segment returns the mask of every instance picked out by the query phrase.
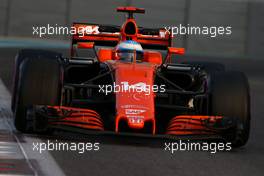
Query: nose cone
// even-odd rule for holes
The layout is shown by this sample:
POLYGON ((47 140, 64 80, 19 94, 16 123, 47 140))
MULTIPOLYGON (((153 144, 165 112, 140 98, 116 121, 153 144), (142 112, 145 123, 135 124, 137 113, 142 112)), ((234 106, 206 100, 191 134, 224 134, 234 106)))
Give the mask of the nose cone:
MULTIPOLYGON (((129 128, 134 129, 143 129, 146 121, 151 121, 155 118, 154 107, 154 97, 155 95, 152 89, 154 80, 154 75, 155 67, 147 62, 146 64, 140 63, 132 63, 128 64, 124 63, 120 63, 116 65, 115 78, 115 84, 124 86, 120 88, 120 91, 116 92, 116 110, 119 117, 117 120, 118 121, 121 119, 127 122, 129 128)), ((116 123, 117 127, 119 125, 117 121, 116 123)))

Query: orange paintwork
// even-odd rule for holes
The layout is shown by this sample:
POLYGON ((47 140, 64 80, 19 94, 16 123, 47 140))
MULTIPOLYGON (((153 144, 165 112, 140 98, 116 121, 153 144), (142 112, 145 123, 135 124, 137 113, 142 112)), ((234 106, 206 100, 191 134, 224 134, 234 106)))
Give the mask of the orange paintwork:
POLYGON ((145 9, 143 8, 137 8, 133 6, 127 6, 125 7, 117 7, 117 11, 120 12, 130 12, 128 11, 132 12, 141 13, 145 13, 145 9))
POLYGON ((166 134, 175 135, 183 135, 202 134, 215 134, 215 131, 210 128, 207 128, 204 124, 206 119, 210 123, 212 123, 224 117, 220 116, 213 116, 185 115, 181 115, 173 118, 171 120, 168 125, 168 127, 166 133, 166 134))
MULTIPOLYGON (((152 123, 152 134, 156 134, 155 103, 155 94, 151 88, 154 83, 154 79, 156 68, 162 64, 162 56, 160 52, 152 51, 144 51, 144 56, 142 62, 136 62, 136 59, 132 62, 124 62, 116 58, 114 49, 104 48, 100 48, 97 54, 99 62, 108 64, 114 71, 115 79, 115 85, 123 86, 124 90, 115 93, 116 99, 116 105, 115 132, 119 132, 120 121, 124 121, 127 122, 128 127, 135 130, 144 128, 146 122, 152 123), (132 87, 141 87, 144 91, 139 92, 128 89, 132 87), (150 91, 146 90, 150 87, 150 91)), ((173 54, 184 54, 185 50, 182 48, 172 48, 172 35, 168 33, 165 29, 160 29, 158 35, 146 35, 140 34, 135 20, 132 16, 132 13, 145 13, 144 9, 132 7, 118 7, 117 11, 129 13, 129 17, 121 27, 120 32, 108 33, 104 32, 100 33, 98 29, 99 25, 75 23, 74 26, 77 30, 80 28, 89 27, 91 33, 80 36, 79 34, 73 35, 72 41, 73 45, 78 43, 79 48, 92 48, 92 43, 80 43, 78 42, 89 41, 102 42, 102 41, 118 43, 127 39, 136 41, 142 44, 163 46, 168 47, 168 54, 164 62, 170 62, 171 56, 173 54), (127 34, 125 31, 126 24, 134 25, 135 29, 133 34, 127 34)), ((172 118, 168 125, 166 134, 179 135, 202 134, 211 134, 215 133, 212 129, 208 129, 204 124, 205 120, 212 122, 223 117, 219 116, 181 115, 172 118)), ((103 121, 98 113, 92 110, 86 109, 58 106, 48 107, 55 109, 57 113, 63 115, 62 111, 69 111, 71 112, 69 116, 65 117, 60 121, 51 122, 51 124, 61 124, 90 129, 99 130, 104 130, 103 121)))
POLYGON ((103 62, 114 59, 113 56, 113 50, 111 49, 105 48, 101 48, 99 49, 98 50, 98 54, 97 52, 98 58, 98 60, 101 62, 103 62))
POLYGON ((162 63, 162 56, 160 52, 152 51, 145 51, 144 54, 143 62, 147 62, 159 65, 163 64, 162 63))
POLYGON ((118 132, 118 127, 120 119, 127 121, 130 128, 139 129, 144 128, 144 124, 147 120, 153 123, 153 133, 155 133, 155 112, 154 99, 155 95, 151 88, 153 86, 155 69, 158 65, 150 63, 138 63, 132 62, 128 63, 116 60, 118 61, 113 62, 109 62, 115 70, 115 84, 118 85, 123 86, 124 90, 116 92, 116 115, 117 113, 116 122, 116 132, 118 132), (138 87, 142 91, 138 91, 132 89, 133 86, 138 87), (147 85, 149 87, 143 87, 147 85))
POLYGON ((78 45, 77 45, 79 49, 92 49, 94 47, 94 43, 92 42, 78 42, 78 45))
POLYGON ((185 50, 186 49, 182 48, 168 47, 168 50, 169 54, 177 54, 181 55, 185 54, 185 50))
POLYGON ((130 37, 131 39, 132 40, 137 41, 138 29, 135 19, 127 19, 125 23, 123 24, 120 32, 121 34, 121 41, 123 41, 127 40, 127 37, 130 37), (135 33, 130 35, 125 33, 125 28, 127 24, 128 24, 130 23, 134 24, 136 31, 135 29, 135 33))
MULTIPOLYGON (((58 115, 64 118, 56 120, 56 118, 53 119, 54 121, 48 122, 53 125, 57 125, 60 124, 73 126, 82 128, 98 130, 104 130, 104 128, 103 121, 98 113, 92 110, 80 108, 67 107, 61 106, 49 106, 47 107, 56 110, 58 115), (62 114, 66 111, 69 112, 69 115, 65 117, 64 116, 64 114, 62 114)), ((50 120, 52 120, 52 119, 51 117, 50 120)))

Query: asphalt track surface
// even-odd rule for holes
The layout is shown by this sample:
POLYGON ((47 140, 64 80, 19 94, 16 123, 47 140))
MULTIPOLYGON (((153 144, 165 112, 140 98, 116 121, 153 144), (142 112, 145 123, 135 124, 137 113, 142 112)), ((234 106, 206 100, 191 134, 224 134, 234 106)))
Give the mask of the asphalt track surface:
MULTIPOLYGON (((235 149, 230 152, 219 152, 212 154, 209 152, 202 152, 194 151, 190 152, 184 151, 179 151, 172 154, 164 149, 164 139, 129 137, 90 135, 77 134, 65 132, 57 132, 52 136, 46 136, 26 135, 16 132, 14 128, 10 128, 13 134, 19 138, 30 161, 34 171, 27 166, 19 166, 22 171, 13 172, 16 173, 34 175, 50 175, 53 169, 59 175, 128 175, 126 176, 145 175, 157 176, 166 175, 174 175, 187 176, 191 175, 204 176, 208 175, 231 176, 246 176, 251 175, 258 176, 262 176, 264 172, 263 164, 264 162, 264 132, 263 128, 264 120, 263 116, 264 112, 263 104, 264 96, 264 62, 259 60, 250 60, 211 58, 205 58, 205 60, 212 60, 221 62, 225 64, 227 69, 238 70, 245 72, 249 79, 251 91, 251 111, 252 118, 250 139, 247 145, 243 148, 235 149), (52 151, 41 154, 37 152, 32 152, 33 148, 32 143, 37 141, 47 142, 47 140, 69 142, 100 142, 100 150, 87 152, 80 154, 75 151, 52 151), (34 159, 31 159, 32 153, 34 159)), ((0 77, 10 92, 11 86, 11 81, 14 58, 18 49, 0 49, 0 77)), ((2 110, 6 111, 5 116, 8 116, 9 122, 12 122, 10 111, 7 106, 2 106, 2 110)), ((8 173, 1 169, 1 163, 4 160, 0 156, 0 173, 8 173)), ((190 59, 198 60, 204 60, 204 58, 194 57, 190 59)), ((26 163, 28 161, 23 159, 18 162, 26 163)), ((5 118, 2 114, 1 120, 5 118)), ((1 132, 2 135, 7 132, 1 132)), ((0 103, 6 104, 4 101, 0 103)), ((63 51, 67 55, 66 51, 63 51)))

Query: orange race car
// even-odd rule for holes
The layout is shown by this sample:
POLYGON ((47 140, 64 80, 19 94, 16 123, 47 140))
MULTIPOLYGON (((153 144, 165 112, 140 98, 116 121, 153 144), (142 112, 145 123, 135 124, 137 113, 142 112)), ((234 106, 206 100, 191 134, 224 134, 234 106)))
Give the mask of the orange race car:
POLYGON ((74 23, 73 27, 77 32, 72 37, 71 58, 66 58, 57 52, 40 50, 21 50, 16 57, 13 92, 12 97, 12 109, 14 113, 14 123, 17 129, 22 132, 41 132, 56 128, 72 130, 82 129, 100 131, 111 131, 115 133, 134 133, 183 137, 198 136, 208 138, 220 138, 230 142, 235 146, 245 145, 249 137, 250 123, 250 104, 249 87, 247 79, 243 73, 226 71, 222 64, 207 62, 190 62, 180 63, 172 62, 172 55, 184 55, 184 49, 172 47, 172 37, 171 32, 163 28, 157 29, 138 27, 133 15, 135 13, 144 13, 145 9, 132 7, 119 7, 116 11, 128 13, 127 19, 122 26, 105 25, 82 23, 74 23), (166 56, 162 57, 162 50, 167 52, 166 56))

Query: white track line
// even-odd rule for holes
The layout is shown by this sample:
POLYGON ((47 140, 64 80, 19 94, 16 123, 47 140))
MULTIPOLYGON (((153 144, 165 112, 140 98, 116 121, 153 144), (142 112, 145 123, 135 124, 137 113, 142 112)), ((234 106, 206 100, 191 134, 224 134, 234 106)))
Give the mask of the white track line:
MULTIPOLYGON (((26 141, 22 143, 14 132, 15 130, 11 119, 6 116, 5 117, 5 123, 11 133, 14 137, 26 161, 28 165, 36 176, 39 175, 37 171, 38 169, 34 168, 33 163, 32 165, 31 160, 35 160, 38 162, 38 166, 40 167, 41 174, 48 175, 64 176, 65 175, 54 159, 47 150, 42 153, 34 152, 32 146, 33 142, 43 142, 39 139, 34 137, 31 137, 23 136, 23 139, 26 141)), ((0 80, 0 109, 4 109, 8 111, 9 112, 11 112, 10 107, 11 97, 9 92, 5 86, 4 85, 1 79, 0 80)), ((9 116, 11 115, 10 113, 9 116)))

